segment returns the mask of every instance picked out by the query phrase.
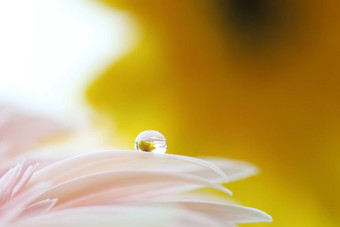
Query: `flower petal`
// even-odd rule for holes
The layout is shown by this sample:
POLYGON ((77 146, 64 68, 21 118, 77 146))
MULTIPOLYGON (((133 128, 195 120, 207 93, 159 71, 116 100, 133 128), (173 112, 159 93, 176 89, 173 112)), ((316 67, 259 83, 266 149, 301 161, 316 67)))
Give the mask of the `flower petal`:
MULTIPOLYGON (((257 167, 249 163, 242 161, 234 160, 223 158, 201 157, 202 159, 214 164, 222 170, 227 174, 229 178, 229 182, 235 181, 238 180, 249 177, 250 176, 256 175, 259 171, 257 167)), ((204 175, 205 177, 209 177, 215 179, 216 179, 216 182, 224 183, 219 181, 219 179, 215 176, 206 172, 201 172, 196 174, 204 175)))
POLYGON ((44 184, 38 184, 31 188, 30 188, 19 194, 1 207, 0 208, 0 227, 2 223, 3 224, 9 223, 15 220, 16 220, 16 218, 20 216, 20 215, 28 205, 32 203, 41 193, 43 191, 47 188, 48 185, 44 184))
POLYGON ((65 131, 66 131, 66 127, 61 125, 60 123, 55 120, 46 117, 28 113, 19 110, 12 106, 0 106, 0 154, 13 157, 13 156, 30 148, 37 144, 37 142, 41 140, 65 131))
POLYGON ((91 205, 106 204, 121 201, 141 200, 147 197, 153 197, 167 194, 172 187, 177 187, 177 185, 198 185, 202 187, 211 187, 229 194, 232 192, 220 185, 212 183, 201 178, 189 175, 162 172, 158 173, 147 171, 114 171, 94 174, 76 178, 53 187, 41 194, 37 200, 43 200, 49 198, 58 198, 57 206, 64 203, 69 202, 66 206, 85 205, 91 205))
POLYGON ((25 207, 19 217, 21 218, 34 215, 38 215, 46 213, 51 210, 52 207, 56 204, 57 200, 58 199, 47 199, 35 203, 27 207, 25 207))
POLYGON ((61 210, 52 212, 48 214, 39 216, 20 222, 15 226, 107 226, 166 226, 170 227, 185 226, 196 226, 198 227, 213 226, 237 227, 232 223, 265 222, 271 222, 272 220, 270 216, 256 209, 229 204, 187 201, 165 201, 161 202, 156 202, 134 203, 121 205, 107 206, 87 206, 61 210))
POLYGON ((171 171, 183 172, 181 168, 180 169, 176 168, 184 165, 198 167, 202 169, 201 171, 210 171, 221 178, 220 181, 226 182, 227 176, 223 171, 214 165, 203 160, 177 155, 161 154, 131 151, 106 151, 102 152, 97 152, 84 154, 60 161, 38 171, 32 176, 31 184, 42 181, 46 181, 47 179, 54 185, 71 179, 77 177, 100 172, 127 169, 136 169, 168 172, 170 168, 171 171))
POLYGON ((172 205, 170 204, 175 204, 192 211, 198 212, 202 214, 208 215, 212 218, 216 220, 220 220, 221 222, 236 223, 243 223, 266 222, 272 222, 271 216, 260 210, 253 208, 246 207, 238 205, 231 204, 225 203, 193 201, 176 201, 170 200, 172 201, 162 201, 162 203, 172 205))
POLYGON ((163 207, 139 205, 137 206, 100 206, 80 207, 52 212, 48 214, 25 219, 18 222, 13 225, 19 227, 28 227, 47 226, 51 227, 70 226, 79 226, 86 227, 99 226, 103 227, 120 226, 126 226, 156 227, 161 226, 165 223, 172 222, 173 214, 176 210, 170 206, 163 207))
POLYGON ((177 204, 142 204, 138 203, 136 204, 109 206, 98 206, 80 207, 52 212, 48 214, 26 219, 13 225, 16 226, 25 227, 48 226, 52 227, 69 226, 104 226, 124 226, 128 227, 132 226, 149 227, 156 227, 160 226, 169 227, 185 227, 189 226, 202 227, 210 226, 219 227, 235 227, 237 226, 226 221, 222 223, 207 216, 201 213, 191 211, 187 209, 181 209, 177 204))

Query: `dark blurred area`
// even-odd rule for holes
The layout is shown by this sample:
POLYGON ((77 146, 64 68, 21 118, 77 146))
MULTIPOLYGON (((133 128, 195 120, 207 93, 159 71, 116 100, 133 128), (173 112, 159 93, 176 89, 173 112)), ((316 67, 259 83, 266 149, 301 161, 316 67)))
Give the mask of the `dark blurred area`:
POLYGON ((220 0, 217 6, 219 8, 221 17, 221 25, 230 26, 234 31, 234 41, 239 41, 248 48, 256 48, 268 46, 268 43, 277 43, 278 39, 286 32, 293 28, 297 21, 292 18, 297 19, 292 8, 289 8, 289 2, 285 1, 255 0, 232 0, 228 1, 224 0, 220 0))

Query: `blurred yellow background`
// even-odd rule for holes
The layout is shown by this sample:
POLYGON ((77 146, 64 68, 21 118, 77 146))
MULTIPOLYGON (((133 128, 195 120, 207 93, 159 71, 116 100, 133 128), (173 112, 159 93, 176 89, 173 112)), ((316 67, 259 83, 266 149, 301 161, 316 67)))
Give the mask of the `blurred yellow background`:
POLYGON ((306 0, 301 1, 285 0, 195 0, 171 1, 147 0, 143 1, 119 0, 105 0, 107 6, 130 13, 136 26, 138 37, 137 43, 131 51, 100 74, 87 90, 87 99, 98 112, 110 118, 117 127, 117 131, 130 138, 134 138, 139 132, 149 129, 159 130, 168 138, 168 153, 192 155, 217 155, 249 161, 259 166, 262 171, 259 176, 241 182, 233 183, 229 186, 235 193, 234 197, 244 204, 264 210, 273 216, 274 222, 270 224, 250 224, 246 226, 339 226, 340 216, 340 167, 339 163, 340 133, 340 1, 306 0))

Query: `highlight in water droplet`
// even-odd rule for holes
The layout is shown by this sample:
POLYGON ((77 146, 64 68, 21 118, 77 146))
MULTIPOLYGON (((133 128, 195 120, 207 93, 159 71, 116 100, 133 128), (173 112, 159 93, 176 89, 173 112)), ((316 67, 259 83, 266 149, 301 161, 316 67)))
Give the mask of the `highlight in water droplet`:
POLYGON ((136 138, 135 145, 136 150, 139 151, 149 152, 160 153, 165 153, 167 148, 167 143, 165 138, 164 135, 157 131, 153 130, 142 131, 136 138))

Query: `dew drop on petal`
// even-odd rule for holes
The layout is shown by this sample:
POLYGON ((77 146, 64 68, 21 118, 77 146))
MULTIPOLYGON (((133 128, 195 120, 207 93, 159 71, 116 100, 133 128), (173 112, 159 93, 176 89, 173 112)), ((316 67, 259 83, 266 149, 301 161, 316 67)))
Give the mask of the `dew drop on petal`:
POLYGON ((135 145, 136 150, 139 151, 149 152, 160 153, 165 153, 167 148, 167 143, 165 138, 164 135, 157 131, 153 130, 142 131, 136 138, 135 145))

